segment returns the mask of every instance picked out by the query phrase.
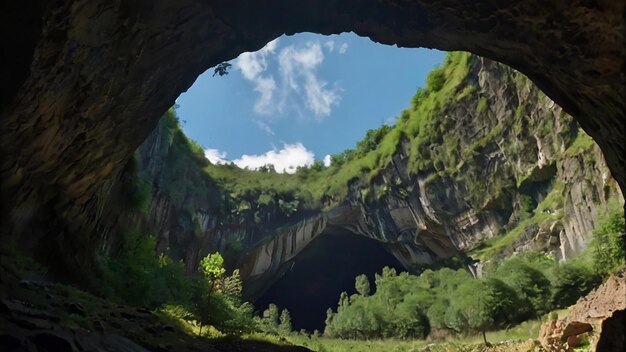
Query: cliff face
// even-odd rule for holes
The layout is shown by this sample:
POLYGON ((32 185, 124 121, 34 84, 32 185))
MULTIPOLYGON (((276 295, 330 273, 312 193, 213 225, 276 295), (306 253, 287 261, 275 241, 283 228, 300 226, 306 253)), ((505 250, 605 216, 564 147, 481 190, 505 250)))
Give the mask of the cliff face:
POLYGON ((623 203, 623 198, 614 180, 608 177, 608 169, 598 150, 561 109, 516 72, 485 59, 478 59, 463 82, 457 89, 456 98, 441 110, 434 123, 436 131, 419 157, 432 162, 432 166, 415 173, 409 171, 412 160, 410 141, 403 141, 390 163, 366 189, 360 184, 352 186, 348 202, 354 207, 360 208, 364 223, 369 225, 368 231, 359 231, 373 238, 402 245, 393 251, 407 267, 430 263, 435 259, 465 253, 484 260, 508 256, 517 251, 555 251, 558 258, 566 259, 580 252, 588 243, 598 217, 606 208, 611 198, 623 203), (499 246, 493 243, 504 234, 508 241, 499 246))
POLYGON ((245 294, 252 297, 264 290, 296 259, 299 252, 318 236, 332 232, 347 231, 379 241, 408 269, 415 270, 455 256, 470 256, 483 262, 506 257, 521 251, 552 251, 561 259, 569 258, 586 247, 598 217, 612 200, 623 201, 619 188, 612 178, 599 150, 568 115, 519 73, 489 60, 469 57, 467 71, 442 105, 430 110, 427 117, 419 115, 424 109, 413 105, 416 115, 399 121, 399 127, 408 131, 411 119, 423 118, 428 122, 421 125, 420 143, 404 133, 389 162, 369 179, 365 176, 352 178, 348 183, 345 197, 324 203, 308 203, 287 192, 274 192, 270 201, 262 200, 265 194, 250 192, 236 196, 222 180, 202 170, 207 165, 193 148, 166 118, 138 150, 142 175, 152 183, 152 195, 147 218, 147 231, 157 236, 159 249, 184 260, 190 270, 209 252, 221 251, 231 268, 239 267, 245 282, 245 294))
POLYGON ((357 1, 315 0, 255 2, 224 0, 210 2, 150 0, 127 2, 69 0, 50 3, 39 0, 20 7, 8 1, 0 4, 0 62, 0 75, 4 80, 0 90, 0 213, 1 237, 17 241, 25 251, 38 252, 62 272, 86 278, 96 252, 107 243, 115 215, 103 212, 112 207, 108 197, 134 151, 156 126, 160 116, 201 72, 243 52, 257 49, 281 34, 307 31, 327 34, 351 31, 379 42, 407 47, 433 47, 445 50, 467 50, 505 63, 527 74, 547 94, 570 112, 600 144, 612 173, 623 189, 626 185, 624 166, 624 79, 621 73, 625 57, 623 3, 618 1, 531 1, 500 4, 454 0, 436 1, 357 1))

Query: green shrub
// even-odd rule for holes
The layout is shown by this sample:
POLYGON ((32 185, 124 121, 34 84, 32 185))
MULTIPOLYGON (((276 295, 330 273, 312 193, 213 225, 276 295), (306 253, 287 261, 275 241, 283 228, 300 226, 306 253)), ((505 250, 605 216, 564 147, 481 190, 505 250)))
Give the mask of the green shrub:
POLYGON ((485 113, 487 111, 488 105, 487 100, 485 97, 481 97, 479 101, 477 107, 477 112, 481 114, 485 113))
POLYGON ((626 258, 625 245, 626 241, 624 216, 623 207, 613 204, 607 214, 599 220, 599 225, 593 233, 593 237, 591 246, 593 253, 594 269, 599 273, 606 276, 618 271, 626 265, 626 258))
POLYGON ((437 92, 441 90, 445 83, 446 79, 445 70, 445 66, 443 66, 433 70, 427 75, 426 82, 426 86, 429 92, 437 92))
POLYGON ((581 297, 585 295, 600 283, 599 277, 592 272, 589 268, 577 263, 564 263, 557 266, 553 271, 553 279, 552 284, 553 288, 552 295, 552 308, 565 308, 575 303, 581 297))
POLYGON ((504 262, 496 271, 494 275, 513 288, 518 295, 523 305, 520 309, 520 318, 538 317, 544 314, 550 309, 551 287, 550 281, 547 278, 541 271, 536 269, 519 259, 514 258, 504 262))
POLYGON ((182 263, 170 259, 163 255, 159 257, 156 256, 156 242, 152 236, 143 236, 137 231, 128 231, 125 235, 119 254, 106 258, 101 258, 100 265, 102 276, 100 292, 108 297, 131 305, 155 308, 166 303, 178 302, 187 303, 190 296, 191 282, 184 273, 184 269, 182 263))

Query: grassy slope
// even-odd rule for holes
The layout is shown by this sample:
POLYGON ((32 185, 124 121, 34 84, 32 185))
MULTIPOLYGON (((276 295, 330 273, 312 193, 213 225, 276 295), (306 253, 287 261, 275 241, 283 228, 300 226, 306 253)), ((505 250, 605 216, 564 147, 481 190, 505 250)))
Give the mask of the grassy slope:
MULTIPOLYGON (((467 75, 470 63, 475 58, 466 53, 449 53, 443 66, 437 69, 443 81, 437 91, 429 89, 422 90, 419 99, 414 98, 414 106, 404 111, 391 131, 385 135, 376 148, 363 155, 359 155, 340 166, 332 166, 321 170, 305 169, 299 171, 294 175, 260 172, 240 169, 230 165, 208 165, 203 169, 209 176, 220 181, 234 196, 248 192, 273 193, 290 193, 308 201, 311 207, 320 206, 322 201, 330 199, 339 202, 347 195, 348 182, 359 179, 364 185, 372 180, 383 168, 389 164, 393 155, 398 149, 402 138, 411 141, 410 156, 412 170, 416 172, 430 167, 431 161, 418 154, 421 145, 430 143, 437 132, 435 127, 438 123, 441 106, 460 99, 467 94, 468 90, 459 92, 459 86, 467 75)), ((192 141, 188 141, 193 154, 202 155, 202 148, 192 141)), ((177 125, 175 133, 182 132, 177 125)), ((175 117, 171 113, 167 118, 171 119, 175 117)))
MULTIPOLYGON (((433 182, 440 178, 450 178, 468 190, 470 206, 478 211, 490 201, 496 200, 499 194, 516 187, 507 175, 517 177, 518 186, 525 176, 508 173, 484 183, 480 171, 470 164, 487 144, 492 144, 501 139, 508 140, 508 134, 517 136, 532 127, 532 133, 542 136, 551 132, 553 121, 540 121, 537 126, 524 126, 526 105, 535 103, 538 98, 534 95, 529 102, 520 102, 514 117, 494 125, 490 132, 470 143, 462 143, 457 135, 449 132, 451 121, 443 116, 461 102, 466 107, 476 106, 477 113, 481 116, 486 113, 488 101, 483 97, 477 102, 469 101, 476 98, 476 87, 468 79, 468 74, 477 57, 467 53, 453 52, 448 54, 444 64, 429 74, 426 88, 418 90, 409 108, 405 109, 374 148, 368 151, 350 150, 340 155, 350 155, 344 162, 325 168, 302 168, 294 175, 243 170, 233 165, 204 165, 203 172, 211 179, 216 181, 230 198, 228 205, 222 212, 243 219, 246 212, 255 214, 247 217, 257 219, 265 207, 282 202, 294 202, 298 211, 328 209, 346 199, 350 184, 357 184, 362 193, 377 199, 387 191, 386 187, 372 187, 372 182, 390 163, 393 156, 399 152, 407 154, 408 170, 411 175, 429 175, 425 183, 433 182)), ((515 227, 479 246, 472 254, 482 260, 493 257, 512 244, 523 234, 526 227, 558 219, 562 215, 558 208, 562 206, 562 185, 557 184, 547 198, 533 211, 515 227)), ((576 139, 571 141, 567 151, 557 154, 562 158, 588 151, 595 143, 580 129, 576 139)), ((512 75, 512 82, 518 91, 528 90, 531 82, 519 73, 512 75)), ((189 140, 190 150, 199 158, 203 157, 202 147, 189 140)), ((505 145, 510 156, 520 151, 518 146, 505 145)), ((182 131, 174 122, 175 133, 184 137, 182 131)), ((174 115, 167 117, 173 121, 174 115)))

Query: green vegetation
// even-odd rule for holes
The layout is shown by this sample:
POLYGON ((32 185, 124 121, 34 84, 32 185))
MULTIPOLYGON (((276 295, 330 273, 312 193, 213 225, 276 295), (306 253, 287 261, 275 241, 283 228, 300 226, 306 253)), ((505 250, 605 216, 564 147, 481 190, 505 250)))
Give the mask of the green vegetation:
POLYGON ((324 336, 332 338, 351 339, 379 339, 383 338, 412 339, 437 338, 482 335, 485 339, 488 331, 507 329, 529 320, 543 318, 552 310, 566 307, 597 285, 599 276, 579 261, 561 264, 541 253, 531 253, 517 256, 503 262, 495 269, 486 273, 482 278, 474 279, 465 269, 454 270, 446 268, 434 271, 429 269, 417 276, 406 273, 397 274, 393 269, 385 268, 375 279, 375 294, 369 294, 369 284, 365 283, 364 276, 357 277, 355 286, 358 293, 350 296, 345 293, 341 294, 336 312, 328 310, 324 336))
POLYGON ((153 191, 151 182, 140 177, 137 170, 140 169, 138 157, 135 155, 128 164, 126 173, 129 177, 122 182, 123 191, 122 194, 125 194, 128 198, 127 204, 141 212, 143 215, 147 216, 152 199, 152 195, 153 191))
MULTIPOLYGON (((329 352, 347 352, 358 351, 381 352, 412 352, 416 351, 433 352, 456 352, 460 351, 469 352, 481 352, 485 350, 485 345, 481 342, 482 338, 471 336, 455 339, 449 341, 437 343, 423 340, 407 340, 395 339, 373 340, 351 340, 312 336, 310 337, 297 335, 299 336, 289 337, 288 341, 294 344, 306 347, 314 351, 329 352)), ((531 351, 537 344, 532 341, 519 341, 511 342, 509 338, 511 331, 507 330, 499 332, 487 333, 489 341, 503 341, 498 346, 503 351, 531 351)), ((524 333, 525 339, 529 339, 537 337, 530 334, 524 333)), ((539 330, 540 322, 535 322, 537 333, 539 330)))
POLYGON ((209 324, 223 333, 238 334, 254 331, 253 316, 253 309, 250 303, 241 301, 242 282, 238 270, 234 270, 230 276, 225 276, 224 262, 222 256, 218 253, 211 253, 200 261, 200 270, 202 277, 196 280, 192 308, 194 318, 199 324, 199 334, 202 335, 202 328, 203 324, 209 324))
MULTIPOLYGON (((401 112, 394 125, 369 130, 355 148, 331 156, 332 164, 327 168, 320 162, 298 169, 294 175, 278 174, 270 164, 257 171, 243 170, 233 165, 213 165, 204 156, 203 147, 184 136, 173 108, 161 120, 159 139, 168 147, 160 157, 164 160, 163 171, 150 181, 138 171, 139 155, 127 167, 123 186, 130 214, 139 214, 139 220, 128 227, 110 253, 99 260, 102 277, 100 293, 117 301, 153 308, 195 335, 220 336, 224 334, 260 334, 286 336, 298 340, 305 337, 292 333, 290 313, 272 305, 259 316, 255 316, 251 305, 241 300, 241 279, 237 270, 226 276, 224 258, 218 253, 210 254, 201 261, 198 273, 186 273, 182 263, 164 255, 157 256, 156 240, 142 230, 141 224, 149 210, 153 190, 163 194, 181 211, 177 220, 183 231, 196 235, 200 234, 198 212, 211 214, 217 226, 252 224, 262 230, 295 221, 300 217, 345 201, 348 194, 370 202, 391 193, 407 198, 416 186, 398 178, 387 180, 385 171, 397 156, 406 159, 408 177, 429 175, 420 186, 424 192, 435 194, 443 183, 451 181, 467 194, 467 207, 477 211, 488 208, 500 211, 500 205, 516 200, 516 207, 508 227, 499 235, 483 242, 469 254, 484 263, 485 276, 475 280, 465 270, 445 268, 435 271, 427 269, 418 277, 385 268, 372 285, 364 274, 355 278, 355 295, 341 294, 336 312, 329 309, 323 338, 314 333, 306 342, 323 350, 342 350, 329 348, 329 343, 352 348, 349 342, 337 342, 333 339, 392 339, 384 343, 372 342, 368 344, 404 350, 423 344, 404 340, 480 337, 486 342, 493 331, 529 326, 552 310, 568 306, 597 285, 600 279, 624 266, 624 221, 619 209, 611 212, 594 233, 593 254, 564 264, 543 255, 526 254, 507 260, 515 243, 527 233, 562 218, 564 183, 555 182, 543 199, 523 194, 513 164, 496 165, 496 177, 484 179, 486 156, 498 150, 510 156, 524 150, 524 145, 502 143, 513 135, 528 133, 530 123, 543 136, 554 128, 554 122, 529 120, 526 106, 520 103, 511 121, 497 121, 487 113, 491 105, 467 76, 474 56, 464 53, 449 53, 444 64, 429 74, 425 88, 418 89, 409 108, 401 112), (469 137, 456 132, 454 105, 467 102, 466 113, 483 116, 486 121, 482 129, 469 137)), ((580 130, 574 141, 566 141, 566 155, 575 155, 593 147, 592 140, 580 130)), ((222 252, 227 259, 239 256, 244 249, 241 239, 232 238, 222 252)), ((528 81, 520 75, 514 78, 514 84, 523 85, 528 81)), ((467 264, 467 258, 460 258, 456 263, 467 264)))
MULTIPOLYGON (((425 88, 419 88, 412 99, 410 108, 402 111, 394 126, 384 125, 377 129, 370 129, 356 147, 331 156, 331 167, 326 167, 318 161, 309 167, 300 167, 294 175, 276 173, 270 165, 259 171, 242 170, 233 165, 212 165, 203 158, 202 148, 186 139, 178 126, 174 110, 170 110, 164 119, 174 149, 168 153, 168 173, 160 178, 161 190, 171 194, 176 201, 194 204, 193 199, 202 197, 201 187, 189 190, 189 179, 203 180, 194 184, 216 184, 215 191, 208 197, 219 200, 220 209, 214 209, 223 224, 235 222, 254 222, 262 227, 269 222, 290 222, 293 214, 329 208, 345 200, 350 188, 360 190, 361 197, 367 201, 379 199, 393 191, 408 193, 413 186, 402 183, 381 185, 382 174, 389 168, 394 155, 402 155, 406 160, 409 176, 428 175, 426 186, 428 192, 444 180, 453 181, 469 194, 469 207, 477 210, 500 203, 517 187, 513 179, 517 177, 511 164, 500 165, 497 177, 484 178, 484 154, 505 148, 507 154, 517 154, 530 146, 505 142, 516 125, 519 130, 515 134, 528 134, 531 128, 549 130, 555 125, 549 118, 532 122, 525 112, 529 104, 537 103, 537 93, 528 97, 528 102, 520 102, 515 114, 511 119, 498 120, 491 117, 480 118, 486 124, 477 135, 463 136, 456 132, 455 118, 450 116, 460 104, 471 114, 485 114, 491 102, 488 97, 480 94, 473 79, 467 75, 477 58, 471 54, 460 52, 447 53, 445 63, 428 74, 425 88), (203 171, 202 175, 186 172, 176 167, 186 163, 185 159, 194 159, 203 171), (280 206, 281 214, 273 217, 276 206, 280 206), (184 153, 177 149, 189 150, 184 153)), ((528 85, 528 81, 522 74, 514 73, 510 83, 522 89, 528 85)), ((579 133, 574 148, 583 142, 584 133, 579 133)))
POLYGON ((156 256, 155 239, 149 236, 141 236, 137 230, 132 230, 125 233, 123 244, 118 255, 100 259, 100 265, 102 272, 102 278, 100 284, 100 293, 109 298, 132 305, 154 308, 166 303, 188 301, 191 290, 189 283, 185 278, 184 267, 182 262, 172 260, 164 255, 156 256))
POLYGON ((591 149, 595 144, 592 138, 581 129, 583 128, 579 128, 576 137, 572 143, 565 152, 564 155, 569 156, 579 154, 583 152, 591 149))
MULTIPOLYGON (((623 208, 618 204, 612 204, 594 232, 594 237, 591 247, 577 258, 561 263, 542 253, 526 253, 485 267, 487 273, 479 279, 474 279, 464 270, 441 269, 435 271, 428 269, 419 276, 402 273, 398 275, 394 270, 386 268, 375 279, 375 293, 371 294, 369 282, 363 274, 355 279, 356 294, 349 296, 345 293, 341 294, 336 312, 329 310, 327 314, 325 336, 329 338, 352 339, 422 339, 433 334, 437 336, 461 336, 482 334, 484 338, 487 331, 506 329, 525 321, 544 317, 552 310, 568 307, 601 283, 601 278, 624 268, 625 258, 623 246, 624 226, 623 208)), ((561 202, 553 195, 545 198, 538 208, 542 211, 523 221, 507 235, 499 238, 475 254, 490 255, 517 236, 530 223, 553 217, 548 212, 561 202)), ((327 346, 323 341, 318 346, 327 346)))
MULTIPOLYGON (((278 203, 281 198, 285 202, 298 201, 298 210, 317 209, 343 201, 347 195, 349 184, 354 183, 361 185, 368 197, 380 197, 387 191, 373 189, 372 182, 391 161, 391 157, 402 147, 410 155, 411 173, 428 170, 432 166, 431 155, 424 153, 424 148, 436 139, 441 130, 437 125, 442 113, 442 107, 449 102, 457 101, 455 96, 461 88, 468 99, 473 90, 461 85, 466 77, 471 63, 476 58, 466 53, 449 53, 444 65, 429 73, 426 87, 418 90, 412 101, 412 108, 402 112, 395 126, 385 126, 367 131, 366 136, 352 149, 331 156, 331 166, 327 168, 318 162, 309 167, 302 167, 293 175, 278 174, 268 167, 264 172, 242 170, 233 165, 207 165, 204 169, 209 178, 219 183, 226 191, 223 197, 230 197, 231 210, 236 208, 241 219, 241 212, 253 219, 264 219, 264 206, 278 203), (263 198, 268 204, 257 203, 258 198, 263 198), (405 147, 403 141, 411 143, 405 147)), ((456 167, 458 155, 449 152, 449 158, 445 158, 445 165, 447 169, 456 167)), ((166 118, 170 120, 169 125, 177 124, 172 110, 166 118)), ((171 189, 185 189, 174 185, 178 181, 168 179, 166 183, 172 185, 171 189)), ((179 134, 174 127, 174 136, 179 134)))
POLYGON ((599 225, 593 233, 593 240, 591 246, 593 252, 594 268, 596 271, 604 275, 608 275, 618 271, 626 266, 626 252, 624 243, 626 243, 624 212, 622 207, 618 204, 611 204, 608 212, 599 220, 599 225))
POLYGON ((500 236, 496 236, 484 241, 477 247, 470 252, 471 256, 484 262, 486 262, 492 259, 496 259, 506 250, 510 248, 512 244, 522 236, 529 227, 533 226, 537 226, 541 224, 545 221, 553 218, 553 215, 541 213, 521 221, 512 229, 500 236))

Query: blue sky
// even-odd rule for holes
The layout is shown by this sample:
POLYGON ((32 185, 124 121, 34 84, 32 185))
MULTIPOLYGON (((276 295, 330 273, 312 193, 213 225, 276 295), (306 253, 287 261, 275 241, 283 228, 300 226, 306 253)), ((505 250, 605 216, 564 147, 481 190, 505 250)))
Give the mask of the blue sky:
POLYGON ((228 75, 213 77, 213 68, 200 75, 192 87, 177 99, 179 117, 186 134, 204 147, 208 158, 215 163, 230 159, 241 167, 255 168, 271 162, 278 171, 293 171, 296 166, 310 164, 314 159, 323 160, 326 155, 338 153, 355 146, 368 129, 376 128, 385 123, 392 124, 401 111, 407 107, 417 88, 423 86, 427 73, 444 59, 444 52, 426 49, 407 49, 378 44, 350 33, 328 36, 305 33, 292 36, 281 36, 254 53, 245 53, 229 63, 233 65, 228 75))

